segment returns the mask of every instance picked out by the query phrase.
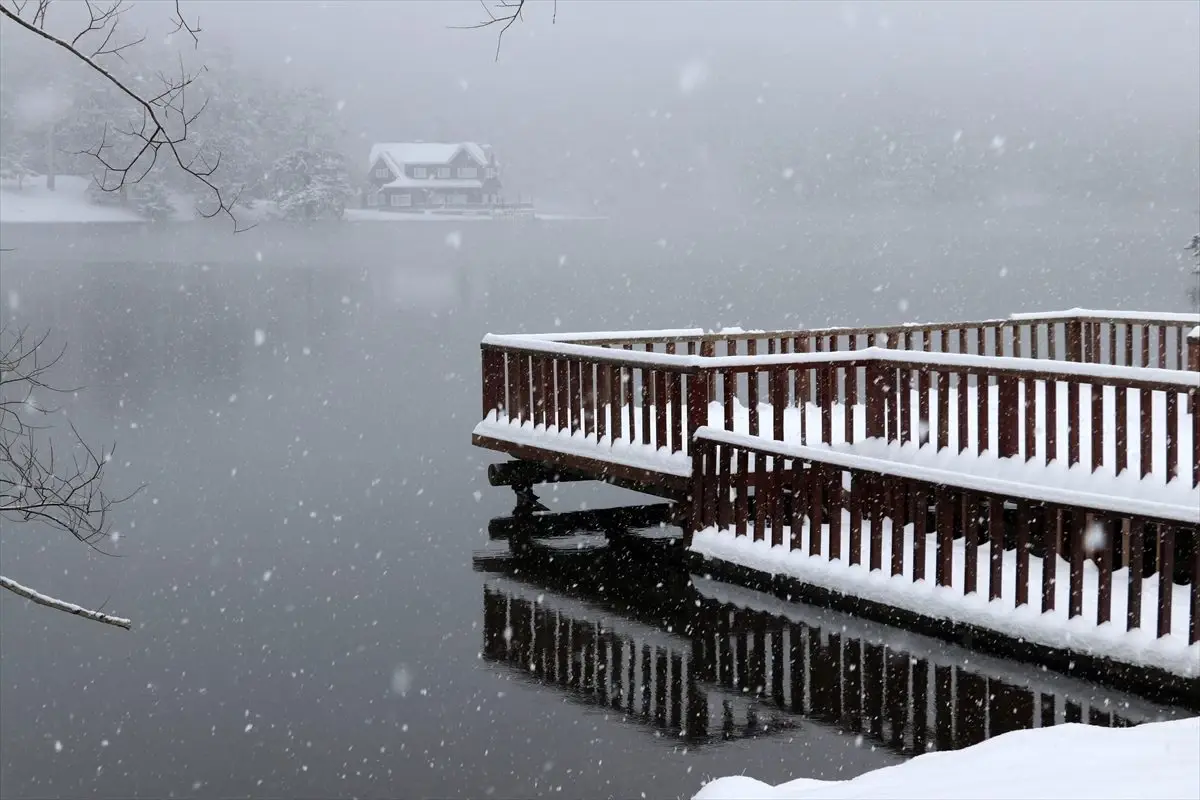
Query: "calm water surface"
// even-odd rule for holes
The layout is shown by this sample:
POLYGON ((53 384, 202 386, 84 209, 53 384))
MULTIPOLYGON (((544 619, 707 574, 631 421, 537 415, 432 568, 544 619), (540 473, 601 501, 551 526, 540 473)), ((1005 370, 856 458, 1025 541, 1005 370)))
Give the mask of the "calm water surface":
MULTIPOLYGON (((891 212, 856 218, 831 214, 748 221, 713 218, 660 228, 648 222, 366 224, 304 230, 269 226, 235 236, 218 227, 4 226, 3 321, 47 328, 68 348, 58 379, 87 389, 63 400, 65 410, 88 439, 118 444, 110 477, 113 492, 147 484, 115 517, 117 559, 98 557, 59 533, 6 525, 0 555, 5 573, 49 592, 134 617, 132 634, 79 622, 6 596, 0 600, 0 792, 6 797, 101 796, 648 797, 690 796, 709 777, 744 772, 774 783, 794 777, 840 778, 899 761, 923 749, 957 747, 1036 720, 1129 724, 1173 713, 1150 703, 847 618, 687 578, 656 528, 649 542, 605 516, 519 526, 518 548, 493 535, 512 508, 512 493, 488 487, 484 467, 498 459, 468 444, 478 412, 478 340, 486 332, 736 325, 761 327, 993 316, 1020 309, 1090 306, 1187 310, 1187 266, 1177 255, 1192 224, 1187 212, 978 212, 959 217, 891 212)), ((542 493, 555 513, 645 501, 615 489, 582 485, 542 493)))

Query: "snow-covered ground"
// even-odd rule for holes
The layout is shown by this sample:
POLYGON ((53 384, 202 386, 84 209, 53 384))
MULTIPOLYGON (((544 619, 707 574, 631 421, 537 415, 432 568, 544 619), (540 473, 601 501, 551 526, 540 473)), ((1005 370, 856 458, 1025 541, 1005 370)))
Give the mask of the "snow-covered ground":
POLYGON ((54 223, 143 222, 142 217, 127 208, 97 205, 90 202, 87 197, 87 190, 90 180, 83 176, 61 175, 56 178, 56 191, 49 191, 45 186, 45 179, 42 175, 24 180, 22 188, 18 188, 15 181, 4 181, 0 186, 0 223, 54 223))
POLYGON ((983 800, 988 799, 1031 800, 1038 798, 1097 800, 1112 798, 1163 798, 1195 800, 1200 794, 1200 718, 1143 724, 1133 728, 1109 728, 1072 724, 1008 733, 959 751, 927 753, 902 764, 877 770, 847 781, 796 780, 774 787, 745 776, 724 777, 705 785, 694 800, 868 800, 910 799, 935 800, 983 800))
MULTIPOLYGON (((509 221, 521 221, 521 217, 499 216, 494 217, 489 214, 456 214, 425 212, 409 212, 399 213, 369 209, 347 208, 345 212, 345 219, 354 222, 438 222, 509 221)), ((533 218, 540 221, 595 221, 607 219, 605 217, 534 213, 533 218)))

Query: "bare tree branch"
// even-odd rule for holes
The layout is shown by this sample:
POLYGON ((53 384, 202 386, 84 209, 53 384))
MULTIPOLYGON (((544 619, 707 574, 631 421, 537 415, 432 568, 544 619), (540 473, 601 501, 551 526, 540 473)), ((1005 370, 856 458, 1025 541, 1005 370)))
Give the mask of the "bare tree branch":
MULTIPOLYGON (((83 439, 71 421, 66 422, 72 436, 65 449, 56 445, 49 426, 34 424, 33 418, 47 417, 56 411, 42 402, 43 395, 68 394, 78 390, 57 387, 49 380, 49 373, 60 361, 66 349, 49 350, 48 334, 31 338, 25 328, 12 329, 7 326, 0 328, 0 519, 12 522, 39 522, 68 534, 103 555, 115 555, 100 547, 109 535, 109 513, 114 506, 133 497, 142 487, 123 497, 113 498, 102 489, 103 475, 114 451, 97 451, 83 439)), ((41 595, 17 584, 3 586, 36 602, 94 619, 97 613, 41 595)))
POLYGON ((45 606, 94 621, 130 630, 132 626, 132 620, 103 613, 98 610, 91 610, 41 593, 14 581, 0 574, 0 587, 8 590, 37 604, 45 606))
MULTIPOLYGON (((137 142, 132 156, 120 157, 113 155, 106 128, 98 146, 83 152, 95 158, 105 171, 97 183, 105 191, 117 191, 142 179, 157 162, 161 150, 182 170, 206 189, 217 205, 210 212, 197 208, 199 216, 210 218, 224 213, 233 222, 235 233, 248 228, 240 227, 233 210, 238 200, 238 191, 229 198, 212 178, 215 168, 198 152, 186 154, 180 146, 188 139, 189 129, 200 112, 188 113, 186 106, 186 90, 196 79, 198 73, 188 73, 180 57, 179 77, 169 77, 164 73, 159 74, 165 90, 154 96, 141 94, 98 61, 107 55, 124 59, 121 52, 144 41, 144 36, 123 42, 116 38, 121 15, 128 9, 124 0, 114 0, 107 4, 84 0, 90 21, 70 40, 46 30, 46 15, 50 0, 38 0, 36 8, 18 0, 0 0, 0 17, 62 49, 107 81, 135 104, 143 112, 140 128, 120 132, 137 142)), ((199 22, 189 23, 181 12, 179 0, 174 0, 174 32, 185 31, 198 44, 199 22)))
MULTIPOLYGON (((498 0, 494 4, 495 11, 487 4, 486 0, 480 0, 481 5, 488 17, 487 19, 475 24, 449 27, 464 30, 484 28, 496 25, 501 26, 497 39, 495 59, 498 62, 503 36, 518 19, 522 18, 522 13, 526 0, 498 0)), ((557 0, 555 0, 555 18, 556 16, 557 0)))

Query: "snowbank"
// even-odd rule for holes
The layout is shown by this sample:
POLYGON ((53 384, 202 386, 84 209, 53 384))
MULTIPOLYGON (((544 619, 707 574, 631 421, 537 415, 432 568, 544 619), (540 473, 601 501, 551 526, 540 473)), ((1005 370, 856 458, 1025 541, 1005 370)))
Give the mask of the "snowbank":
POLYGON ((877 770, 848 781, 795 780, 775 787, 744 776, 722 778, 705 785, 693 800, 769 800, 921 798, 925 800, 982 800, 986 798, 1046 798, 1093 800, 1100 798, 1200 798, 1200 718, 1113 729, 1074 724, 1007 733, 961 751, 928 753, 900 765, 877 770))
POLYGON ((79 176, 61 175, 56 177, 56 191, 49 191, 45 186, 45 179, 39 176, 27 179, 19 190, 14 182, 6 180, 0 188, 0 223, 52 223, 139 222, 144 221, 139 215, 125 208, 92 204, 87 197, 87 189, 91 179, 79 176))

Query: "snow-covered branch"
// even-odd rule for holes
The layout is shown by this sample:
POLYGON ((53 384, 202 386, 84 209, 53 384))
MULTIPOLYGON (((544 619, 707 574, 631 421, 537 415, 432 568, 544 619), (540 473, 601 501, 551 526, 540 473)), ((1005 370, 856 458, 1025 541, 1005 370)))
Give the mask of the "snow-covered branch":
POLYGON ((34 603, 82 617, 86 619, 130 630, 133 624, 130 619, 110 615, 99 611, 93 610, 46 595, 0 575, 0 587, 12 592, 34 603))

